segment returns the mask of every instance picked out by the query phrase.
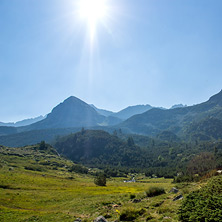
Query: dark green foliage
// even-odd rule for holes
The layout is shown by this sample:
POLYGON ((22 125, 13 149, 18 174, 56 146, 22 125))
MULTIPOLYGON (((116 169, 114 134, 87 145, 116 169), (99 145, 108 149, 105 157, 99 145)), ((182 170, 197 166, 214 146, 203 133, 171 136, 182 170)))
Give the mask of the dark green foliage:
POLYGON ((163 131, 157 135, 157 137, 159 140, 173 142, 173 141, 176 142, 174 141, 179 142, 180 140, 180 139, 177 135, 172 132, 168 131, 163 131))
POLYGON ((186 128, 185 133, 188 139, 189 138, 191 140, 205 141, 222 139, 222 120, 212 117, 207 117, 199 121, 195 121, 186 128))
POLYGON ((134 146, 135 145, 134 141, 132 137, 129 137, 127 141, 128 146, 134 146))
POLYGON ((0 188, 5 189, 9 189, 12 188, 8 185, 4 185, 0 184, 0 188))
MULTIPOLYGON (((222 163, 222 147, 216 143, 208 142, 191 143, 177 142, 162 141, 154 139, 152 140, 143 136, 136 136, 134 135, 125 137, 121 136, 124 140, 122 140, 116 136, 100 130, 84 130, 84 131, 59 138, 56 143, 55 146, 59 153, 71 159, 76 162, 93 167, 97 167, 103 169, 107 177, 113 177, 124 176, 130 172, 144 172, 148 176, 153 177, 153 176, 169 178, 174 178, 178 173, 183 172, 183 175, 186 175, 187 164, 199 153, 208 151, 213 156, 216 148, 217 158, 214 162, 216 163, 215 167, 222 163), (135 139, 138 143, 141 139, 142 143, 147 142, 147 146, 142 148, 141 148, 134 144, 135 139)), ((211 161, 205 162, 204 169, 212 169, 214 166, 211 161)), ((210 160, 214 160, 212 156, 210 160)), ((193 175, 189 175, 190 179, 193 175)))
POLYGON ((133 221, 137 218, 142 215, 146 212, 146 210, 142 208, 143 209, 126 208, 128 209, 124 209, 120 214, 120 221, 133 221))
POLYGON ((27 170, 38 171, 43 171, 45 170, 41 167, 37 165, 36 166, 34 165, 28 165, 23 168, 27 170))
POLYGON ((181 175, 176 177, 175 177, 173 182, 175 183, 190 182, 196 180, 194 179, 199 179, 199 177, 197 178, 193 177, 195 176, 187 175, 181 175))
POLYGON ((130 199, 135 199, 136 195, 134 194, 130 194, 130 199))
POLYGON ((203 152, 205 153, 201 153, 193 158, 188 164, 187 170, 189 175, 193 175, 198 174, 199 176, 203 176, 204 175, 211 170, 215 169, 216 165, 214 154, 207 152, 203 152))
POLYGON ((99 186, 106 186, 106 176, 104 174, 101 174, 97 175, 94 179, 94 183, 99 186))
POLYGON ((146 221, 148 221, 154 218, 150 215, 152 214, 150 214, 146 217, 146 221))
POLYGON ((42 150, 46 150, 48 147, 45 142, 46 141, 41 141, 41 143, 39 145, 39 149, 42 150))
POLYGON ((76 165, 72 165, 69 170, 70 172, 74 172, 83 174, 87 174, 88 173, 88 169, 85 167, 81 165, 77 164, 76 165))
POLYGON ((179 219, 184 222, 199 221, 199 222, 206 221, 218 221, 218 222, 222 221, 222 211, 221 207, 222 201, 222 176, 218 176, 213 178, 209 181, 207 185, 199 190, 193 192, 188 195, 183 202, 182 205, 179 210, 179 219))
POLYGON ((139 167, 145 166, 146 162, 147 162, 146 157, 138 146, 134 145, 130 139, 130 146, 128 143, 121 140, 117 137, 109 134, 109 133, 99 130, 85 130, 84 133, 81 132, 64 137, 56 142, 55 146, 59 153, 66 156, 74 161, 89 165, 90 166, 103 167, 108 165, 115 167, 119 166, 134 167, 141 166, 139 167))
POLYGON ((165 190, 164 189, 159 187, 153 187, 155 186, 151 187, 147 190, 145 191, 147 196, 148 197, 152 197, 160 195, 165 193, 165 190))
POLYGON ((131 169, 127 167, 118 167, 120 166, 114 167, 110 167, 106 166, 104 169, 104 172, 107 177, 127 177, 127 174, 131 172, 131 169))

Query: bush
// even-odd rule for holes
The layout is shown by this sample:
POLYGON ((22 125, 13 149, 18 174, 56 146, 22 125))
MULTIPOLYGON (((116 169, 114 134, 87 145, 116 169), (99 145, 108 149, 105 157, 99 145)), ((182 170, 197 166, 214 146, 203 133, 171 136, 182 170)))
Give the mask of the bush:
POLYGON ((190 175, 182 175, 180 176, 175 177, 173 182, 176 183, 190 182, 200 179, 196 177, 196 178, 190 175))
POLYGON ((120 214, 120 221, 132 221, 134 220, 145 213, 146 211, 146 210, 142 208, 142 209, 127 208, 123 210, 120 214))
POLYGON ((38 171, 43 171, 42 167, 38 166, 30 165, 26 166, 23 168, 27 170, 38 171))
POLYGON ((218 176, 213 178, 209 181, 207 185, 199 190, 191 192, 184 200, 178 212, 179 215, 179 219, 184 222, 193 221, 222 221, 222 211, 221 207, 222 199, 222 176, 218 176))
POLYGON ((83 174, 87 174, 88 173, 88 169, 86 167, 76 164, 77 165, 72 165, 69 170, 71 172, 79 173, 83 174))
POLYGON ((130 199, 135 199, 136 195, 134 194, 130 194, 130 199))
POLYGON ((94 180, 94 183, 99 186, 106 186, 106 176, 104 174, 100 174, 96 176, 94 180))
POLYGON ((147 197, 152 197, 160 195, 165 193, 165 190, 163 188, 159 187, 150 187, 146 192, 145 190, 147 197))

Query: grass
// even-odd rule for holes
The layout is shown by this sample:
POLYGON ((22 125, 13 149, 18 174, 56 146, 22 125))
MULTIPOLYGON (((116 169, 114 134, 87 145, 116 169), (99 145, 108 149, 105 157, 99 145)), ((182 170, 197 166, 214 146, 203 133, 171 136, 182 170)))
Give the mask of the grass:
POLYGON ((75 218, 80 218, 84 221, 92 221, 98 216, 102 215, 106 217, 108 221, 119 220, 120 216, 127 212, 132 212, 135 221, 178 221, 176 213, 180 205, 181 201, 172 201, 176 194, 169 193, 163 194, 156 197, 147 197, 145 191, 154 186, 159 188, 163 187, 167 192, 176 184, 172 184, 172 180, 163 178, 157 179, 153 179, 143 178, 143 182, 131 183, 124 183, 122 178, 112 178, 107 180, 107 185, 104 187, 94 185, 94 176, 73 173, 68 171, 68 167, 74 163, 49 153, 47 155, 43 152, 39 152, 31 148, 25 151, 25 147, 23 150, 16 149, 0 150, 0 221, 67 221, 73 222, 75 218), (131 196, 141 200, 139 203, 133 203, 131 196), (46 165, 40 164, 46 160, 46 165), (37 170, 39 166, 41 171, 37 170), (10 155, 6 155, 7 151, 10 155), (57 166, 55 170, 55 162, 57 166), (26 166, 30 166, 29 170, 26 166))

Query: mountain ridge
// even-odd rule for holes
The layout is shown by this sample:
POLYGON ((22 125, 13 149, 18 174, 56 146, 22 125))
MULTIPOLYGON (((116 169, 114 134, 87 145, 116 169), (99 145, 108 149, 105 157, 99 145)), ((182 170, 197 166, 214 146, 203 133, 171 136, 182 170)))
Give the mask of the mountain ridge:
POLYGON ((128 128, 132 133, 136 133, 150 135, 154 135, 161 132, 166 130, 171 131, 179 135, 181 134, 183 128, 190 124, 195 120, 197 121, 202 119, 207 116, 211 116, 222 120, 222 90, 218 93, 205 102, 196 105, 178 108, 165 110, 157 109, 156 108, 149 110, 145 113, 136 115, 117 125, 121 128, 128 128))

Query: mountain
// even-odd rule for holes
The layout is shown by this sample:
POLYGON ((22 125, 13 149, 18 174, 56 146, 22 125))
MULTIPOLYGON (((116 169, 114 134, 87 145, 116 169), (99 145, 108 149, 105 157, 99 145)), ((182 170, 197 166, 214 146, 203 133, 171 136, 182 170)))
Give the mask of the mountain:
POLYGON ((184 131, 187 126, 195 121, 199 121, 207 117, 213 117, 222 120, 222 91, 217 94, 213 96, 206 102, 197 105, 180 108, 166 110, 155 108, 148 111, 142 114, 136 115, 119 124, 118 127, 124 130, 130 130, 131 133, 136 133, 154 136, 158 134, 163 131, 169 131, 178 135, 183 136, 184 131))
POLYGON ((180 138, 175 134, 169 131, 163 131, 157 135, 156 138, 163 141, 175 142, 179 142, 180 140, 180 138))
POLYGON ((0 128, 0 145, 3 145, 13 147, 19 147, 28 145, 32 145, 38 143, 42 141, 46 141, 48 143, 52 143, 60 137, 72 133, 74 133, 81 130, 81 128, 66 128, 50 129, 32 130, 24 132, 22 132, 14 131, 12 127, 11 131, 6 134, 5 132, 1 134, 1 126, 0 128))
POLYGON ((142 105, 130 106, 116 113, 112 114, 112 116, 119 118, 123 120, 125 120, 137 114, 140 114, 145 112, 153 108, 153 107, 147 104, 148 105, 142 105))
POLYGON ((16 128, 14 127, 4 126, 0 126, 0 136, 8 135, 17 133, 18 132, 16 128))
POLYGON ((133 111, 142 112, 146 106, 146 108, 151 109, 143 113, 135 115, 124 121, 122 121, 114 116, 109 116, 107 117, 98 113, 93 107, 75 97, 70 97, 55 107, 50 114, 49 113, 45 119, 30 125, 21 127, 12 127, 0 126, 0 144, 15 146, 20 146, 40 142, 42 138, 48 142, 50 142, 55 139, 58 135, 63 135, 78 131, 83 127, 90 129, 104 130, 111 133, 115 131, 122 131, 123 134, 136 134, 145 135, 151 137, 156 137, 162 140, 171 141, 177 141, 181 139, 192 140, 216 140, 221 138, 221 130, 220 121, 222 121, 222 91, 213 96, 207 101, 197 105, 171 109, 152 108, 148 105, 145 106, 141 105, 127 108, 118 113, 126 114, 124 119, 129 112, 132 116, 133 111))
POLYGON ((114 113, 114 112, 102 109, 97 108, 97 107, 92 104, 89 105, 92 107, 100 114, 107 117, 113 115, 114 113))
POLYGON ((58 105, 54 108, 53 108, 52 112, 48 114, 46 118, 36 123, 35 123, 23 128, 24 131, 44 129, 50 129, 60 128, 81 127, 104 126, 117 124, 120 123, 120 120, 116 118, 112 117, 106 117, 102 115, 99 114, 96 110, 86 103, 79 99, 73 96, 71 96, 58 105))
POLYGON ((173 105, 170 109, 180 108, 185 107, 187 107, 187 105, 180 104, 177 104, 173 105))
POLYGON ((221 140, 222 138, 222 120, 212 117, 207 117, 199 121, 195 121, 188 126, 185 130, 184 134, 190 139, 188 140, 200 140, 204 141, 215 140, 221 140))
POLYGON ((18 121, 14 123, 12 122, 6 123, 0 122, 0 126, 6 126, 17 127, 26 126, 42 120, 45 118, 45 117, 41 115, 42 116, 39 116, 35 118, 23 119, 25 120, 18 121))
POLYGON ((91 105, 98 113, 107 117, 113 117, 117 118, 121 120, 125 120, 133 116, 134 115, 143 113, 153 108, 153 107, 147 104, 148 105, 140 105, 130 106, 118 112, 114 112, 102 109, 100 109, 96 107, 92 104, 91 105))

